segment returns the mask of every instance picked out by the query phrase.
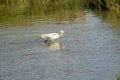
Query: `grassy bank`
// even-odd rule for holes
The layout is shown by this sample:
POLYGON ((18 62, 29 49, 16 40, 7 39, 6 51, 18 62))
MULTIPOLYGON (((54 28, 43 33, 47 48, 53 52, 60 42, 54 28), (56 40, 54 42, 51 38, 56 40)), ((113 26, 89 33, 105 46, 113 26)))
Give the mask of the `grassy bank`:
POLYGON ((120 9, 120 0, 0 0, 0 12, 3 12, 1 13, 0 14, 0 16, 9 15, 7 16, 12 15, 19 15, 17 14, 21 15, 20 14, 27 16, 25 15, 44 15, 56 12, 61 12, 65 10, 81 9, 85 8, 86 5, 87 8, 94 9, 105 10, 114 11, 112 10, 119 11, 120 9))
POLYGON ((49 22, 49 18, 51 20, 57 20, 55 21, 62 20, 60 21, 65 20, 67 20, 72 19, 79 16, 84 17, 85 15, 85 13, 81 10, 84 8, 84 4, 82 4, 86 1, 84 0, 0 0, 0 23, 1 25, 10 24, 16 24, 16 22, 18 22, 24 24, 24 18, 25 20, 25 21, 29 22, 28 19, 30 19, 35 20, 36 18, 42 21, 43 20, 47 21, 48 20, 49 22))
POLYGON ((69 10, 76 9, 80 9, 84 6, 83 2, 85 1, 83 0, 0 0, 0 12, 3 12, 1 13, 0 14, 1 15, 15 15, 19 14, 28 15, 40 15, 49 14, 54 12, 67 10, 71 9, 69 10))
POLYGON ((88 7, 92 9, 106 10, 111 11, 120 11, 120 0, 86 0, 85 5, 86 3, 86 7, 88 7))
MULTIPOLYGON (((45 20, 43 19, 47 19, 52 16, 54 18, 55 15, 53 14, 57 14, 58 19, 67 18, 72 16, 76 16, 77 10, 81 10, 81 11, 86 8, 93 9, 103 10, 107 10, 113 12, 111 11, 115 11, 119 12, 120 10, 120 0, 0 0, 0 23, 7 22, 9 22, 19 20, 21 21, 23 18, 35 18, 37 15, 37 19, 39 16, 39 18, 45 20)), ((82 14, 84 14, 83 11, 82 14)))

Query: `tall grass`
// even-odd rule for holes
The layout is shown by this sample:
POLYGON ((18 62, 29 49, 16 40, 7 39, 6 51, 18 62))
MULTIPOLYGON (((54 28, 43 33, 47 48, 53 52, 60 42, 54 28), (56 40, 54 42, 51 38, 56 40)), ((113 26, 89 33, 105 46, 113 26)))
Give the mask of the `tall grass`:
POLYGON ((84 8, 85 5, 90 8, 94 9, 105 10, 110 10, 110 11, 114 10, 119 11, 120 9, 120 0, 0 0, 0 16, 12 15, 16 16, 15 15, 21 14, 26 16, 27 15, 44 15, 49 14, 55 12, 61 12, 65 10, 81 9, 84 8))
MULTIPOLYGON (((67 20, 71 18, 72 19, 74 17, 78 16, 78 14, 81 10, 82 8, 83 10, 85 0, 0 0, 0 24, 6 24, 6 22, 15 23, 14 21, 18 21, 20 22, 23 20, 21 19, 26 19, 31 18, 29 19, 33 18, 32 19, 38 18, 37 19, 39 18, 41 20, 46 20, 51 19, 51 17, 55 19, 56 20, 67 20)), ((85 13, 82 11, 80 15, 81 17, 81 14, 84 18, 85 13)))
POLYGON ((85 3, 89 8, 103 10, 116 11, 120 11, 120 0, 86 0, 86 3, 85 3))
POLYGON ((62 11, 70 9, 72 10, 73 9, 80 9, 84 6, 83 2, 85 1, 83 0, 0 0, 0 12, 3 12, 1 13, 0 14, 1 15, 14 15, 18 14, 31 15, 38 15, 45 14, 43 15, 47 14, 50 14, 50 12, 62 11))
MULTIPOLYGON (((119 12, 120 10, 120 0, 0 0, 0 22, 9 21, 14 18, 17 17, 16 19, 23 18, 28 17, 26 18, 31 17, 29 18, 33 17, 33 18, 37 16, 37 17, 39 16, 41 18, 45 18, 51 16, 49 15, 58 14, 60 16, 62 16, 62 14, 67 14, 68 17, 71 14, 69 13, 65 13, 68 12, 74 12, 75 14, 75 10, 81 10, 85 8, 85 6, 88 8, 103 10, 115 11, 119 12)), ((66 17, 65 15, 64 17, 66 17)))
POLYGON ((118 68, 117 66, 115 72, 116 76, 116 80, 120 80, 120 73, 118 72, 118 68))

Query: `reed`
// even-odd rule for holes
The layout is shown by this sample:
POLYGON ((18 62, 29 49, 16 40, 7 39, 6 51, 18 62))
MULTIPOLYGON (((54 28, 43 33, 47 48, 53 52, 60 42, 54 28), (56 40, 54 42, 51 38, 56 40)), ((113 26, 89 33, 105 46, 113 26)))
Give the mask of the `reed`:
MULTIPOLYGON (((50 19, 51 20, 57 20, 55 21, 62 20, 68 20, 74 18, 72 17, 80 16, 84 17, 85 15, 84 11, 81 10, 84 8, 84 4, 83 4, 85 0, 0 0, 0 24, 2 24, 3 25, 8 23, 8 24, 12 23, 10 24, 16 24, 16 22, 22 23, 21 22, 24 24, 24 18, 25 20, 25 21, 29 19, 35 20, 36 18, 42 21, 46 21, 50 19), (80 13, 79 15, 77 14, 80 13)), ((29 22, 28 20, 27 22, 29 22)))
POLYGON ((87 7, 94 9, 104 10, 115 11, 120 11, 120 0, 86 0, 86 3, 85 3, 87 7))
POLYGON ((0 0, 0 11, 3 13, 0 13, 0 15, 5 15, 3 14, 8 15, 15 15, 19 14, 30 15, 44 15, 59 11, 62 11, 70 9, 80 9, 84 6, 83 2, 85 1, 83 0, 0 0))
POLYGON ((24 16, 29 15, 27 16, 34 15, 45 15, 56 12, 64 12, 64 10, 82 9, 83 9, 86 4, 87 8, 97 9, 101 10, 105 10, 114 11, 112 10, 120 11, 120 0, 0 0, 0 12, 3 12, 1 13, 0 14, 0 16, 9 15, 7 16, 12 15, 26 15, 24 16))
POLYGON ((116 76, 116 80, 120 80, 120 73, 118 72, 118 68, 117 66, 115 72, 116 76))

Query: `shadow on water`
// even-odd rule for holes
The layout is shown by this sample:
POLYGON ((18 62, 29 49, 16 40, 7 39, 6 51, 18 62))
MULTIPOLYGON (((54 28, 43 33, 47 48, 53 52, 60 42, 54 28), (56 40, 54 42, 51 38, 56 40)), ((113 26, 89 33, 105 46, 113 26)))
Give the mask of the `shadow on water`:
POLYGON ((109 24, 108 28, 109 27, 119 38, 120 36, 120 21, 119 23, 120 19, 120 12, 116 12, 112 11, 114 12, 110 11, 112 12, 108 11, 93 11, 96 16, 100 16, 98 17, 101 19, 105 22, 109 24))
POLYGON ((53 42, 44 43, 43 46, 43 47, 48 49, 51 50, 55 51, 58 50, 63 50, 64 49, 64 45, 65 44, 61 43, 55 41, 53 42))
POLYGON ((34 26, 37 22, 38 24, 41 23, 46 23, 44 24, 51 23, 61 24, 72 23, 81 23, 79 22, 84 23, 85 19, 85 13, 86 15, 85 11, 81 10, 76 10, 72 9, 74 10, 66 10, 63 12, 57 12, 52 14, 48 14, 44 17, 40 17, 40 15, 36 16, 31 16, 33 17, 30 16, 29 18, 21 17, 17 16, 19 17, 15 17, 11 16, 6 18, 2 17, 4 18, 1 18, 0 23, 1 28, 3 26, 34 26))
POLYGON ((120 19, 120 12, 115 12, 113 11, 109 12, 111 11, 93 11, 95 15, 100 17, 101 19, 110 24, 115 25, 120 25, 120 21, 119 23, 120 19))

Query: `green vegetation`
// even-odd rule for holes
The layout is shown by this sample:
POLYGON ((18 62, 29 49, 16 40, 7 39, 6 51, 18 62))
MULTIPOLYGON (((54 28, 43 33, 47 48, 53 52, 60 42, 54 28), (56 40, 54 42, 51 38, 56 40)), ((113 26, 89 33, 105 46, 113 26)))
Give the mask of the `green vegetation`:
MULTIPOLYGON (((38 18, 44 20, 48 20, 46 19, 53 17, 51 18, 55 18, 55 16, 59 19, 68 18, 68 16, 70 17, 74 15, 75 17, 77 12, 82 11, 82 9, 86 8, 93 9, 97 9, 101 11, 102 10, 115 11, 119 12, 120 10, 120 0, 0 0, 0 24, 10 24, 7 22, 14 23, 14 21, 19 21, 21 22, 24 18, 26 22, 26 19, 31 18, 38 18)), ((84 12, 83 11, 81 15, 83 16, 84 12)))
POLYGON ((12 23, 13 24, 17 22, 22 22, 22 23, 27 20, 27 22, 29 18, 32 18, 33 21, 35 18, 42 20, 40 19, 44 20, 47 20, 51 18, 51 17, 54 18, 62 19, 63 18, 67 18, 67 17, 72 15, 76 15, 76 14, 79 10, 83 9, 85 0, 0 0, 0 23, 1 25, 6 24, 12 23))
POLYGON ((0 16, 3 15, 1 16, 6 15, 16 15, 20 14, 29 15, 38 15, 43 14, 41 15, 48 14, 59 11, 76 9, 80 9, 84 8, 85 5, 89 8, 103 10, 118 10, 116 11, 120 10, 120 0, 0 0, 0 12, 3 12, 1 13, 0 14, 0 16))
POLYGON ((116 24, 120 25, 120 21, 119 23, 120 19, 120 13, 115 11, 101 11, 95 10, 93 11, 95 15, 101 17, 101 20, 102 18, 105 22, 115 25, 116 24))
POLYGON ((75 9, 79 9, 83 7, 84 6, 83 4, 84 0, 0 0, 0 12, 3 12, 1 13, 0 14, 1 15, 15 15, 22 14, 26 16, 27 15, 44 15, 52 13, 59 11, 70 10, 75 9))
POLYGON ((120 80, 120 75, 118 71, 118 66, 115 71, 116 75, 116 80, 120 80))
POLYGON ((87 7, 94 9, 104 10, 115 11, 120 11, 120 0, 86 0, 86 3, 85 3, 87 7))
POLYGON ((116 79, 113 79, 109 76, 108 80, 120 80, 120 75, 118 69, 118 67, 116 67, 115 72, 116 79))
POLYGON ((114 10, 119 11, 120 9, 120 0, 0 0, 0 16, 5 16, 3 15, 7 16, 5 15, 9 16, 9 15, 13 16, 17 15, 21 15, 21 14, 26 16, 26 15, 30 16, 31 15, 45 15, 56 12, 61 12, 65 10, 81 9, 83 9, 85 5, 88 8, 103 10, 114 10))

